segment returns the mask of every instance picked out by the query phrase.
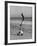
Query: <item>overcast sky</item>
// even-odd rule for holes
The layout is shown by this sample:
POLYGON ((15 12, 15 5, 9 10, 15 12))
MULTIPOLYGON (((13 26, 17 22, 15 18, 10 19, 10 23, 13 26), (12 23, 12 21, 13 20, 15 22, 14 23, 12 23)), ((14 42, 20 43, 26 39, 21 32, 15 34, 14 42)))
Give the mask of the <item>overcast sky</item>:
POLYGON ((32 17, 32 8, 31 7, 21 6, 10 6, 10 17, 21 17, 21 13, 23 13, 24 17, 32 17))

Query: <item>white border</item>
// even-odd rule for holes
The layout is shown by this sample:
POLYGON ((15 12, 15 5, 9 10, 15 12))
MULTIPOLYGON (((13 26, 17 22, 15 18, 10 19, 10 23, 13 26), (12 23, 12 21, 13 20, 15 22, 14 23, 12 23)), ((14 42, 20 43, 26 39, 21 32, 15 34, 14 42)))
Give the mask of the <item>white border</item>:
POLYGON ((24 42, 30 42, 34 41, 34 15, 35 17, 34 8, 36 6, 29 4, 18 4, 8 3, 8 43, 13 43, 24 42), (28 39, 22 40, 10 40, 10 6, 25 6, 32 7, 32 39, 28 39))

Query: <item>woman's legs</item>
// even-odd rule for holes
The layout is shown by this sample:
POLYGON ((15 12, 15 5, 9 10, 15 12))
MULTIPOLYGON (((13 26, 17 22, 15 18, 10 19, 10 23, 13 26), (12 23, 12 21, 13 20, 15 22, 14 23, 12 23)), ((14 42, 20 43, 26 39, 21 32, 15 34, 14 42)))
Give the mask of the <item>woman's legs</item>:
POLYGON ((21 35, 22 37, 23 33, 22 28, 22 23, 21 21, 20 27, 19 31, 20 30, 18 34, 16 35, 21 35))

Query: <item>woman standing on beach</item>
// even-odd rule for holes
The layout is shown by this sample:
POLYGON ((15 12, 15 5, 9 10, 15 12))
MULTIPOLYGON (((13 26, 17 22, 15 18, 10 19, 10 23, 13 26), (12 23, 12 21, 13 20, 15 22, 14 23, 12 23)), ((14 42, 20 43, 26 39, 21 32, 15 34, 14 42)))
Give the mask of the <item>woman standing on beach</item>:
POLYGON ((22 19, 22 21, 20 25, 20 29, 18 30, 22 30, 16 35, 23 35, 22 24, 24 21, 24 17, 23 13, 21 13, 22 19))

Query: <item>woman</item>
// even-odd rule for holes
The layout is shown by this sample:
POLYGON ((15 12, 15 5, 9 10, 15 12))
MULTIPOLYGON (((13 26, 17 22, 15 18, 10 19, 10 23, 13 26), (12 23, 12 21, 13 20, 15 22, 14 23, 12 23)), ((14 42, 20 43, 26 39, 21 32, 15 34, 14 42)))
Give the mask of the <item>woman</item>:
POLYGON ((22 21, 20 25, 20 29, 18 30, 22 30, 18 33, 17 34, 17 35, 21 35, 22 36, 23 35, 22 24, 24 21, 24 16, 22 12, 21 17, 22 15, 22 21))

